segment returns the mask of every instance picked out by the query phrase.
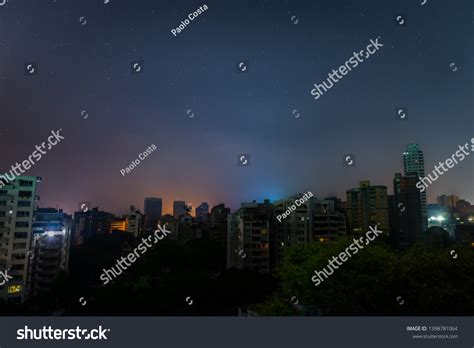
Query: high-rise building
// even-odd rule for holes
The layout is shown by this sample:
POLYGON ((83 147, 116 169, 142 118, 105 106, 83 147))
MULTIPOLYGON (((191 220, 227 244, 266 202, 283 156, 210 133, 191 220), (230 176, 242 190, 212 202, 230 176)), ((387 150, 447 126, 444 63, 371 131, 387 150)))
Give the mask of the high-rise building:
POLYGON ((184 201, 174 201, 173 204, 173 216, 175 219, 179 219, 182 216, 187 215, 186 204, 186 202, 184 201))
POLYGON ((100 211, 98 207, 91 210, 76 212, 74 214, 73 231, 72 235, 73 235, 71 244, 74 246, 79 246, 85 243, 95 235, 109 233, 110 231, 111 222, 115 220, 115 216, 109 212, 100 211))
MULTIPOLYGON (((337 237, 346 235, 346 218, 344 213, 335 210, 335 202, 339 200, 335 198, 322 200, 312 197, 305 202, 301 204, 285 218, 280 221, 275 222, 275 238, 270 234, 270 251, 272 268, 280 264, 283 259, 286 248, 296 245, 305 245, 311 243, 324 243, 337 239, 337 237)), ((274 212, 275 216, 281 215, 288 210, 290 206, 295 205, 295 199, 300 197, 295 196, 287 199, 278 201, 274 203, 274 212)))
POLYGON ((347 196, 347 214, 349 229, 350 232, 356 234, 364 233, 368 231, 370 226, 379 225, 378 229, 388 234, 389 224, 388 199, 386 186, 370 186, 370 181, 360 181, 360 187, 349 190, 346 192, 347 196))
MULTIPOLYGON (((418 144, 413 143, 408 145, 404 153, 403 151, 403 156, 404 176, 414 176, 418 179, 425 177, 424 160, 423 153, 418 144)), ((420 192, 421 203, 422 225, 422 230, 425 231, 428 226, 427 201, 426 189, 422 192, 420 192)))
POLYGON ((156 230, 158 222, 161 218, 162 214, 162 198, 158 198, 148 197, 150 198, 145 198, 144 203, 145 226, 146 231, 152 231, 156 230))
POLYGON ((291 206, 295 206, 295 210, 291 212, 288 216, 280 221, 275 221, 275 239, 272 234, 270 241, 271 268, 273 268, 281 263, 286 249, 296 245, 305 245, 312 242, 313 234, 311 233, 313 224, 313 218, 312 211, 314 206, 315 198, 313 197, 296 207, 295 204, 295 199, 300 197, 295 196, 287 199, 279 200, 274 203, 274 216, 282 216, 291 206))
POLYGON ((34 295, 51 291, 53 283, 61 272, 68 272, 69 257, 72 223, 72 216, 66 214, 61 210, 50 208, 39 208, 34 213, 32 232, 33 236, 31 250, 31 258, 29 270, 28 282, 29 294, 34 295))
POLYGON ((7 271, 7 274, 13 278, 0 287, 0 298, 12 303, 19 303, 23 302, 27 294, 28 268, 32 236, 32 227, 34 206, 37 199, 36 192, 36 184, 41 181, 41 177, 29 176, 19 176, 11 181, 2 180, 0 188, 0 271, 7 271))
POLYGON ((209 212, 209 207, 208 203, 204 202, 203 201, 196 209, 196 216, 195 216, 197 220, 203 222, 207 221, 208 216, 209 212))
POLYGON ((273 213, 273 206, 268 199, 262 203, 242 203, 240 209, 235 213, 229 215, 228 220, 227 262, 227 268, 249 269, 264 273, 270 272, 270 233, 273 233, 274 218, 273 213))
POLYGON ((455 208, 457 205, 458 200, 459 202, 459 197, 454 195, 448 195, 450 196, 444 195, 440 195, 442 196, 437 196, 437 204, 443 207, 448 207, 455 208))
POLYGON ((222 246, 227 246, 227 219, 230 212, 230 208, 226 208, 224 204, 218 204, 211 209, 210 218, 210 224, 209 239, 218 242, 222 246))
POLYGON ((414 176, 403 176, 397 172, 393 181, 394 189, 394 205, 393 209, 394 213, 391 223, 392 226, 390 238, 393 244, 400 249, 405 249, 417 241, 421 241, 423 233, 422 217, 421 202, 421 198, 419 190, 416 186, 418 178, 414 176))

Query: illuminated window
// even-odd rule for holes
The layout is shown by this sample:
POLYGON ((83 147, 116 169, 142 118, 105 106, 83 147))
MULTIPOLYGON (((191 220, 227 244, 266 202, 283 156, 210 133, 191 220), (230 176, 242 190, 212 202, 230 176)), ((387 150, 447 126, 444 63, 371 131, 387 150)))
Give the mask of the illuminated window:
POLYGON ((8 287, 8 292, 9 294, 21 292, 22 290, 22 286, 20 285, 12 285, 8 287))

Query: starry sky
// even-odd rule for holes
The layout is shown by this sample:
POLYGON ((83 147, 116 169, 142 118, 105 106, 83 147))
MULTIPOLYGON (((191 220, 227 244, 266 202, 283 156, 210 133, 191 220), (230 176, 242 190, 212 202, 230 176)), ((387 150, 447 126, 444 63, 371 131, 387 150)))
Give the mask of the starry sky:
MULTIPOLYGON (((0 10, 0 171, 9 171, 11 164, 25 160, 52 130, 61 129, 65 139, 26 173, 42 177, 39 206, 57 206, 73 213, 82 200, 109 212, 125 212, 131 204, 142 207, 144 197, 162 197, 165 212, 171 212, 173 200, 184 200, 196 206, 204 200, 212 206, 222 202, 234 209, 244 201, 285 198, 296 193, 310 191, 320 198, 330 193, 345 197, 345 190, 358 186, 359 180, 370 179, 373 184, 386 185, 392 193, 394 172, 403 172, 402 153, 408 143, 418 142, 424 152, 427 172, 473 137, 473 35, 474 11, 472 1, 419 0, 375 1, 327 1, 211 0, 195 1, 105 0, 9 0, 0 10), (315 83, 320 83, 334 70, 378 36, 384 48, 353 70, 317 101, 309 94, 315 83), (153 143, 158 149, 125 177, 119 173, 153 143), (175 36, 170 32, 204 3, 209 8, 175 36), (356 167, 343 167, 344 154, 355 154, 356 167), (406 120, 396 120, 395 108, 404 106, 409 112, 406 120), (249 155, 249 165, 238 166, 239 154, 249 155), (28 62, 36 66, 35 75, 24 74, 28 62), (131 65, 139 60, 143 71, 134 74, 131 65), (244 74, 236 68, 244 60, 248 69, 244 74), (404 17, 404 27, 395 23, 398 14, 404 17)), ((455 194, 474 203, 474 155, 450 170, 427 190, 429 202, 441 194, 455 194)))

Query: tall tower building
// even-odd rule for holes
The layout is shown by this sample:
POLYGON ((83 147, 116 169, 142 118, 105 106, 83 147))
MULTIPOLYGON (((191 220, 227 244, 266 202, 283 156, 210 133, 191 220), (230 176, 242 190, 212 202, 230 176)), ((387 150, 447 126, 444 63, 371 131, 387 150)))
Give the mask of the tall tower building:
POLYGON ((0 271, 7 270, 7 274, 13 278, 4 284, 0 286, 0 298, 12 303, 20 303, 24 301, 27 294, 28 270, 32 237, 32 230, 33 214, 36 198, 36 184, 41 181, 41 177, 29 176, 18 176, 13 181, 0 180, 0 271))
POLYGON ((423 233, 422 225, 421 197, 416 186, 418 178, 413 176, 405 177, 398 173, 396 173, 393 181, 394 187, 394 203, 393 230, 392 228, 393 233, 390 237, 395 246, 401 249, 405 249, 417 241, 421 241, 423 233))
POLYGON ((150 198, 145 198, 144 203, 145 225, 145 230, 156 230, 158 222, 161 218, 162 214, 162 198, 158 198, 148 197, 150 198))
POLYGON ((179 219, 180 216, 188 215, 186 213, 186 202, 184 201, 174 201, 173 204, 173 216, 175 219, 179 219))
POLYGON ((381 231, 388 233, 389 227, 389 214, 388 205, 387 186, 371 186, 369 181, 360 181, 360 187, 349 190, 346 192, 347 196, 347 213, 349 228, 349 232, 356 234, 368 232, 370 226, 374 226, 378 224, 381 231))
POLYGON ((32 256, 30 262, 28 284, 29 291, 31 295, 35 295, 53 290, 52 286, 59 273, 68 271, 72 224, 72 216, 65 214, 62 210, 58 210, 53 208, 39 208, 34 212, 34 216, 32 228, 32 244, 31 248, 32 256))
MULTIPOLYGON (((424 162, 424 158, 423 153, 418 144, 412 143, 413 144, 408 144, 405 152, 403 152, 403 156, 404 176, 408 177, 410 176, 414 176, 417 178, 425 178, 424 162)), ((422 225, 423 233, 428 227, 427 200, 426 195, 426 190, 422 191, 424 192, 420 192, 421 206, 422 221, 422 225)))

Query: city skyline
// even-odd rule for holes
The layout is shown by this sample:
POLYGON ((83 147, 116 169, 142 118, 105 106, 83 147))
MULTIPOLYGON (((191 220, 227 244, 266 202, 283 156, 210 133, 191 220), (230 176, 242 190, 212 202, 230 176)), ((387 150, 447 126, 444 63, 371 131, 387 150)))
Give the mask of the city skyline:
MULTIPOLYGON (((370 178, 360 178, 356 185, 347 188, 342 191, 337 192, 329 192, 325 194, 316 194, 317 197, 323 198, 335 195, 343 200, 347 199, 346 192, 354 188, 357 188, 360 182, 368 179, 372 184, 377 185, 386 186, 388 194, 393 194, 393 188, 392 183, 394 174, 399 173, 409 174, 410 170, 407 171, 405 159, 407 154, 406 150, 414 147, 416 151, 421 153, 421 158, 423 158, 423 150, 415 143, 409 143, 402 155, 402 166, 399 171, 393 172, 388 184, 381 184, 374 181, 370 178)), ((200 201, 180 200, 164 197, 160 197, 157 195, 149 195, 142 198, 140 204, 144 204, 142 211, 145 211, 145 203, 141 203, 149 199, 160 199, 161 210, 163 215, 168 214, 173 215, 175 203, 180 203, 191 204, 194 208, 191 214, 193 217, 195 214, 195 209, 202 203, 213 202, 205 198, 200 201)), ((258 197, 244 201, 241 201, 238 206, 235 207, 227 205, 229 202, 221 201, 217 201, 210 204, 210 206, 214 206, 224 203, 234 211, 240 208, 240 203, 256 201, 261 202, 268 198, 272 203, 290 197, 297 195, 302 192, 294 192, 284 196, 278 197, 271 199, 268 197, 258 197)), ((456 193, 440 191, 440 193, 432 194, 428 194, 427 204, 436 204, 439 196, 446 195, 454 195, 459 196, 467 201, 472 202, 471 200, 461 193, 456 193)), ((111 210, 114 214, 123 215, 127 213, 129 205, 137 205, 130 202, 127 206, 115 211, 111 210)), ((104 208, 103 206, 94 202, 90 202, 91 207, 88 208, 96 207, 103 208, 108 212, 110 210, 104 208)), ((420 175, 423 174, 425 169, 422 163, 420 175)), ((77 208, 67 212, 73 213, 78 210, 77 208)), ((55 207, 64 209, 58 205, 57 205, 55 207)), ((39 185, 39 191, 41 191, 41 185, 39 185)), ((428 193, 430 193, 431 189, 428 189, 428 193)), ((55 200, 50 198, 51 202, 55 200)), ((425 191, 420 194, 425 194, 425 191)))

